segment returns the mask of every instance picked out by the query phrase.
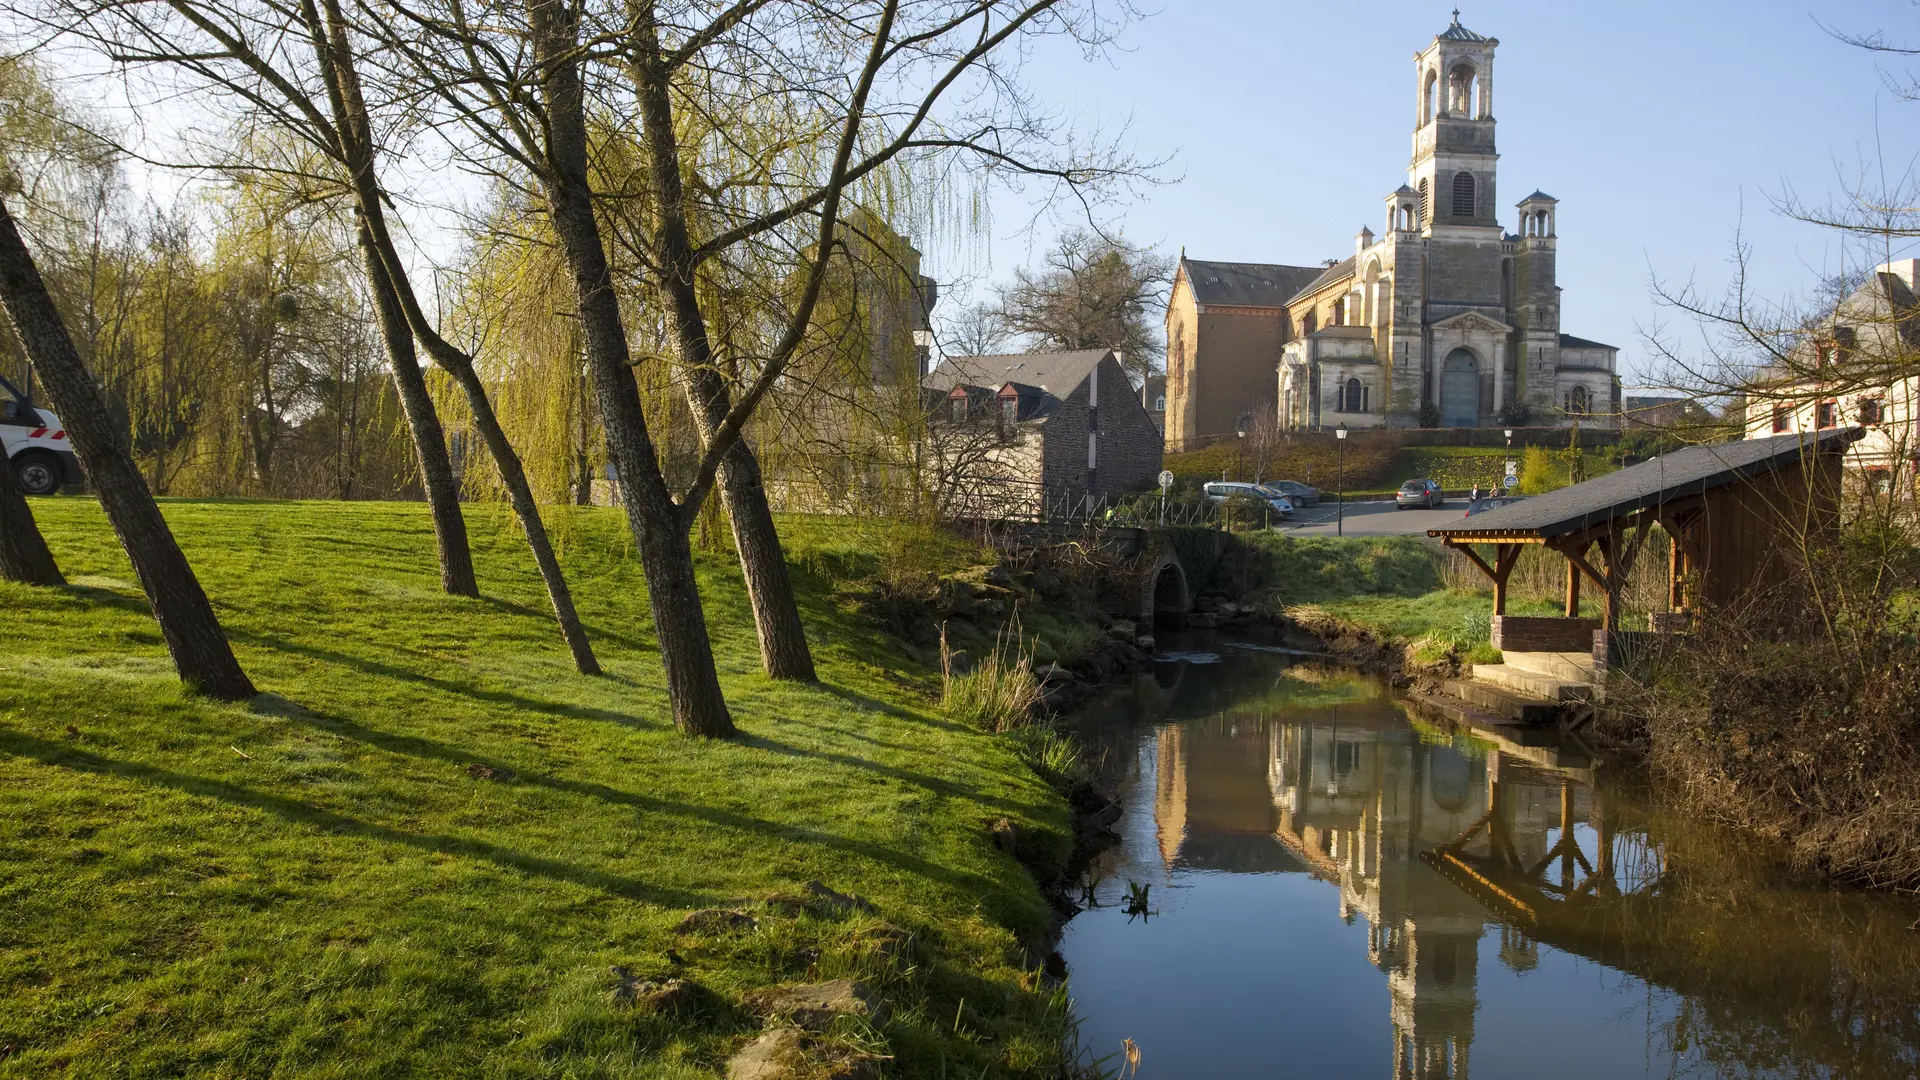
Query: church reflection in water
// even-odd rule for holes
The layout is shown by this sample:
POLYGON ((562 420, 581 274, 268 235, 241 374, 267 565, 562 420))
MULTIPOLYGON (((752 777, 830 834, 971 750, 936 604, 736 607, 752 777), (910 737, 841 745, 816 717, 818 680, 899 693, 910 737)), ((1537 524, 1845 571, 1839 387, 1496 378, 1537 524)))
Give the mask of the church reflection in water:
POLYGON ((1538 1074, 1550 1056, 1563 1080, 1647 1076, 1902 1078, 1920 1075, 1920 950, 1911 901, 1812 887, 1786 873, 1763 843, 1667 808, 1631 775, 1602 774, 1554 737, 1531 743, 1419 725, 1379 683, 1282 655, 1241 652, 1216 663, 1165 664, 1080 718, 1089 756, 1126 805, 1121 841, 1089 869, 1089 896, 1099 902, 1071 922, 1062 945, 1084 1034, 1104 1046, 1128 1037, 1183 1068, 1167 1075, 1272 1076, 1283 1045, 1282 1075, 1379 1075, 1389 1067, 1395 1080, 1458 1080, 1538 1074), (1155 917, 1139 925, 1119 905, 1135 880, 1154 883, 1155 917))
MULTIPOLYGON (((1394 1078, 1463 1080, 1469 1076, 1481 939, 1497 934, 1499 961, 1521 973, 1538 963, 1538 945, 1525 929, 1556 908, 1617 897, 1616 845, 1582 769, 1555 769, 1524 757, 1526 748, 1490 749, 1411 728, 1400 711, 1382 700, 1289 711, 1285 722, 1263 712, 1244 711, 1157 729, 1154 813, 1159 852, 1167 869, 1304 872, 1337 886, 1339 917, 1367 920, 1369 960, 1385 975, 1390 993, 1394 1078)), ((1640 861, 1657 855, 1630 843, 1640 861)))

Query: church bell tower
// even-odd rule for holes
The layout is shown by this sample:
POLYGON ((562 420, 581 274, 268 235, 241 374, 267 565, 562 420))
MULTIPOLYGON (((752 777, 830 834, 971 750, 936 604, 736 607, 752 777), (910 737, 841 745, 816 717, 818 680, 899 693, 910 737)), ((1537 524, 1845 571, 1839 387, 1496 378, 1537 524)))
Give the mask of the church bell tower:
POLYGON ((1497 39, 1486 37, 1461 26, 1457 8, 1452 23, 1416 56, 1416 120, 1408 184, 1421 195, 1420 232, 1431 237, 1435 227, 1474 226, 1497 230, 1495 121, 1492 106, 1492 71, 1497 39))

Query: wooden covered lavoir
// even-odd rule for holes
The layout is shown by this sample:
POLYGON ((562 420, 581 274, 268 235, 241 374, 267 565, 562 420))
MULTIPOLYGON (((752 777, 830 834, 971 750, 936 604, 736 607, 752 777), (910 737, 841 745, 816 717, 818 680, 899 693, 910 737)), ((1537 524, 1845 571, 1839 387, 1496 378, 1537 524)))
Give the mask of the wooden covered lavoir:
POLYGON ((1748 590, 1762 588, 1791 571, 1787 554, 1806 538, 1832 534, 1838 527, 1843 454, 1863 433, 1855 427, 1688 448, 1598 478, 1496 509, 1428 533, 1466 555, 1494 581, 1494 645, 1504 651, 1570 652, 1590 649, 1595 629, 1619 630, 1624 584, 1655 523, 1671 538, 1668 572, 1668 613, 1655 615, 1654 628, 1683 623, 1696 612, 1729 604, 1748 590), (1506 583, 1524 545, 1541 544, 1567 558, 1564 617, 1558 619, 1506 618, 1506 583), (1578 606, 1583 580, 1599 590, 1604 603, 1602 620, 1580 619, 1578 606), (1474 550, 1474 545, 1489 545, 1491 561, 1474 550))

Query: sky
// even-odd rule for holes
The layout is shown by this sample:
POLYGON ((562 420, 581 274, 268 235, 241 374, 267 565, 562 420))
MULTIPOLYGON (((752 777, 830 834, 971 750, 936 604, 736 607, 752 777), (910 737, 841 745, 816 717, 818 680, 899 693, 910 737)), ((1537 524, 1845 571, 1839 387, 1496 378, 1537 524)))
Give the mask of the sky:
MULTIPOLYGON (((1849 258, 1831 233, 1780 217, 1773 202, 1789 190, 1816 204, 1841 195, 1865 173, 1897 185, 1920 153, 1920 103, 1903 102, 1887 84, 1920 66, 1846 46, 1821 28, 1884 34, 1920 45, 1920 8, 1905 0, 1703 0, 1513 3, 1463 2, 1460 24, 1499 41, 1493 80, 1503 224, 1517 232, 1515 201, 1537 188, 1557 198, 1562 331, 1619 346, 1627 385, 1656 384, 1662 367, 1645 342, 1654 333, 1684 353, 1700 348, 1695 324, 1656 304, 1649 286, 1655 275, 1718 294, 1732 281, 1735 236, 1751 245, 1750 281, 1766 297, 1802 296, 1849 258)), ((1129 126, 1136 156, 1168 159, 1162 183, 1106 218, 1132 242, 1199 259, 1310 265, 1351 254, 1360 227, 1382 228, 1384 196, 1405 181, 1414 113, 1413 56, 1449 24, 1452 3, 1307 4, 1266 0, 1157 0, 1161 8, 1126 31, 1117 50, 1095 61, 1066 48, 1037 52, 1027 72, 1034 89, 1084 128, 1129 126)), ((1061 222, 1033 222, 1028 198, 1000 193, 991 204, 993 230, 986 243, 952 251, 930 244, 926 272, 956 286, 939 300, 949 312, 1041 254, 1061 222)))

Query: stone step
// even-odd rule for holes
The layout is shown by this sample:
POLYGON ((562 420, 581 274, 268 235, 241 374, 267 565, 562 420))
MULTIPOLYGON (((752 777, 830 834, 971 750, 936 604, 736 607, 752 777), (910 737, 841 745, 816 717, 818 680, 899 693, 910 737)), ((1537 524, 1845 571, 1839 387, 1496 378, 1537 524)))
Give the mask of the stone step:
POLYGON ((1594 664, 1591 652, 1502 652, 1503 661, 1507 666, 1565 681, 1594 681, 1594 664))
POLYGON ((1445 693, 1489 712, 1507 717, 1513 722, 1528 725, 1556 724, 1562 709, 1561 702, 1517 693, 1486 682, 1470 679, 1445 681, 1441 686, 1445 693))
POLYGON ((1466 701, 1444 694, 1414 692, 1409 695, 1409 699, 1420 708, 1451 721, 1487 731, 1509 730, 1518 726, 1516 722, 1503 714, 1498 714, 1484 710, 1466 701))
POLYGON ((1471 675, 1474 679, 1527 696, 1552 702, 1585 701, 1592 697, 1594 688, 1591 682, 1562 679, 1503 664, 1496 665, 1474 664, 1471 675))

